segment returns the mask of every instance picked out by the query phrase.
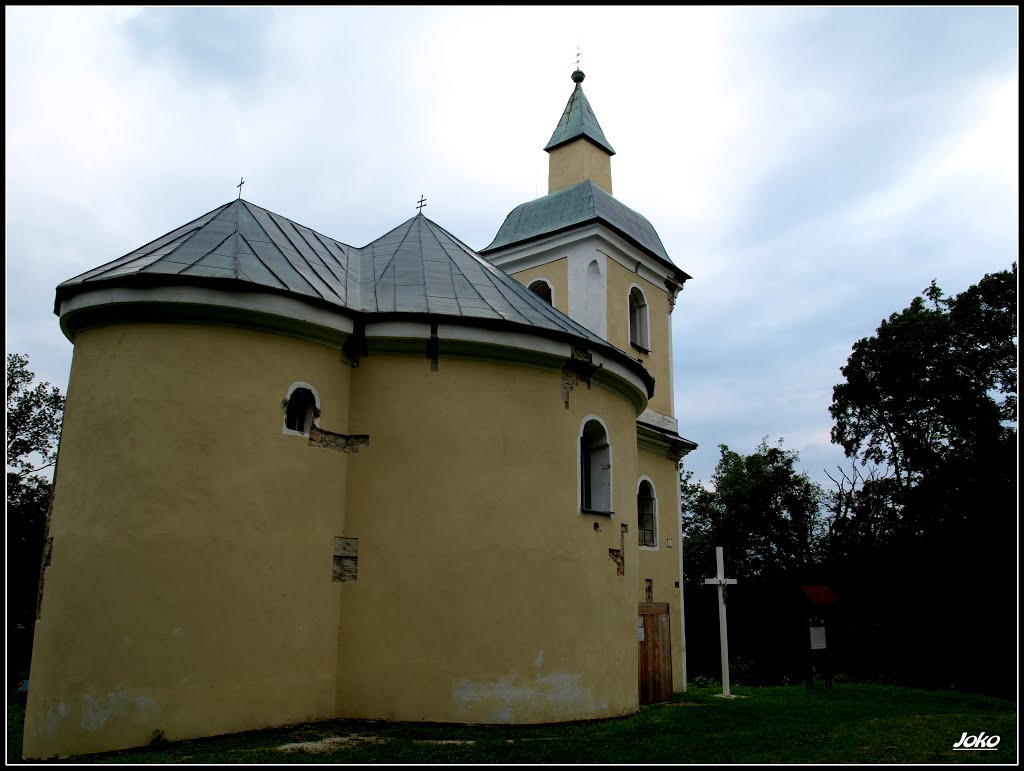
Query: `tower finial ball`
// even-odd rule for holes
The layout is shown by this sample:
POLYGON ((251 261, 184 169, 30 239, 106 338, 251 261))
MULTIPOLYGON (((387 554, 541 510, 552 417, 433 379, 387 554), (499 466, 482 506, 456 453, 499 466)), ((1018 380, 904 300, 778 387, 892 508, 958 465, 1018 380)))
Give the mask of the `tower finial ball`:
POLYGON ((572 73, 572 79, 575 83, 579 84, 583 81, 585 77, 584 73, 581 70, 577 69, 572 73))

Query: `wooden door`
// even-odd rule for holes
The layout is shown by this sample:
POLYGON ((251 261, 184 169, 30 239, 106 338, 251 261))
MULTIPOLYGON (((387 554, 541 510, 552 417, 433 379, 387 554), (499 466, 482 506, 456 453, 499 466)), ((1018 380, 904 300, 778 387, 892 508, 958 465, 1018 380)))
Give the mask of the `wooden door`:
POLYGON ((652 704, 669 700, 672 695, 672 668, 670 623, 668 603, 644 603, 639 605, 638 619, 639 671, 639 700, 641 704, 652 704))

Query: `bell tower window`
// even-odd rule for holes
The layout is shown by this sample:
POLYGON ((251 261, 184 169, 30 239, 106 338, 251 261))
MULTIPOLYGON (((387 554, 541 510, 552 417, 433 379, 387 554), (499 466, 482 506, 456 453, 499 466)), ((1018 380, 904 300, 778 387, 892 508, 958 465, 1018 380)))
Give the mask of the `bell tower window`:
POLYGON ((530 283, 528 288, 539 297, 544 300, 549 304, 553 304, 553 289, 550 283, 543 279, 539 279, 530 283))
POLYGON ((650 353, 648 305, 642 290, 636 286, 632 286, 628 297, 629 315, 629 332, 631 345, 645 353, 650 353))

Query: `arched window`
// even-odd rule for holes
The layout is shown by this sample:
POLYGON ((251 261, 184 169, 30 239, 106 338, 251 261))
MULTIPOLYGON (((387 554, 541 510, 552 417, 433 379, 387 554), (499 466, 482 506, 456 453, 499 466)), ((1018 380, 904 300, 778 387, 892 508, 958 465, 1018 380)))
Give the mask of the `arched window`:
POLYGON ((640 547, 657 547, 657 507, 654 489, 651 483, 647 480, 642 480, 639 485, 637 496, 638 522, 638 538, 640 547))
POLYGON ((611 513, 611 449, 606 429, 598 419, 590 418, 585 421, 580 438, 580 458, 581 510, 592 512, 611 513))
POLYGON ((629 307, 629 324, 630 344, 646 353, 650 353, 650 347, 648 331, 649 326, 648 309, 645 297, 639 287, 633 286, 630 291, 628 299, 629 307))
POLYGON ((545 279, 539 279, 530 283, 528 288, 538 296, 549 304, 553 304, 553 290, 550 284, 545 279))
POLYGON ((285 414, 284 433, 294 433, 308 435, 312 426, 316 424, 320 413, 318 396, 311 385, 304 383, 297 383, 292 385, 285 401, 285 414))

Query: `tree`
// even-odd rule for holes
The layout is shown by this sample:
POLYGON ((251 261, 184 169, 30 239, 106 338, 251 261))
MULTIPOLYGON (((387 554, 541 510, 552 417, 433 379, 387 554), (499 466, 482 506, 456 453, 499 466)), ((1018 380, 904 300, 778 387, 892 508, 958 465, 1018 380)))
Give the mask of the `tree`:
POLYGON ((835 420, 831 438, 851 457, 888 468, 894 481, 893 507, 898 524, 895 535, 902 540, 935 536, 945 541, 969 522, 1006 532, 1007 515, 990 512, 994 501, 1000 510, 1013 505, 1016 469, 1016 357, 1016 262, 1011 270, 987 275, 976 285, 953 298, 945 298, 934 282, 909 307, 883 321, 874 336, 857 342, 842 372, 847 381, 835 386, 830 412, 835 420), (979 508, 983 503, 990 513, 968 514, 979 508))
POLYGON ((844 474, 831 500, 832 526, 828 541, 829 569, 857 607, 864 626, 884 630, 878 640, 888 650, 902 650, 898 671, 914 672, 918 682, 945 685, 955 682, 993 691, 1005 686, 1014 637, 1016 521, 1017 263, 1009 270, 986 275, 975 285, 947 299, 934 281, 906 309, 883 320, 873 336, 859 340, 841 371, 846 381, 835 386, 830 412, 835 422, 831 437, 850 458, 874 469, 866 474, 844 474), (962 607, 971 610, 962 622, 950 624, 948 618, 962 607))
POLYGON ((47 383, 32 384, 36 376, 28 369, 29 359, 25 355, 7 354, 7 498, 8 675, 17 679, 27 674, 30 655, 38 591, 39 575, 44 547, 47 510, 52 483, 40 473, 54 466, 65 400, 57 388, 47 383))
POLYGON ((800 455, 795 451, 783 449, 781 438, 773 448, 764 438, 751 455, 743 456, 720 444, 721 456, 712 479, 712 490, 692 481, 692 472, 682 472, 681 491, 687 553, 694 556, 701 567, 687 571, 689 583, 700 582, 700 570, 714 568, 714 546, 727 546, 731 572, 746 578, 776 578, 786 575, 793 577, 804 575, 813 569, 824 525, 820 511, 823 491, 806 476, 795 469, 800 455))

